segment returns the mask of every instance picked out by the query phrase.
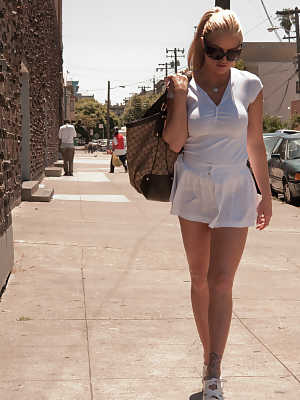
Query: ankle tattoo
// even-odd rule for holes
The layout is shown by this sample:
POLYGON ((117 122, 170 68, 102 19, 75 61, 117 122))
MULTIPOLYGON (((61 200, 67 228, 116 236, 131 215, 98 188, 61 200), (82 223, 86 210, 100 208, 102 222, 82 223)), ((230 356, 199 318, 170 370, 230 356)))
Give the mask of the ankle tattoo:
POLYGON ((216 353, 215 352, 211 352, 209 356, 209 364, 208 366, 210 370, 218 371, 220 369, 221 361, 221 356, 220 356, 216 353))

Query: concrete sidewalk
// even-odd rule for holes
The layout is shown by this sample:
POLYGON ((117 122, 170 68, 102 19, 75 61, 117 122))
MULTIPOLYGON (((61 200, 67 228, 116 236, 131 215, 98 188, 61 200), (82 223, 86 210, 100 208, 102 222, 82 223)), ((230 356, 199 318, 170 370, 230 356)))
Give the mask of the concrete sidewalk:
MULTIPOLYGON (((46 185, 51 184, 55 189, 55 199, 50 203, 23 203, 14 211, 15 269, 0 305, 1 314, 0 337, 1 356, 0 369, 0 400, 130 400, 135 399, 152 400, 200 400, 202 359, 202 353, 194 322, 190 301, 190 280, 177 219, 169 214, 170 204, 147 202, 129 186, 127 174, 119 167, 114 175, 105 173, 109 167, 109 157, 98 153, 91 155, 79 151, 76 156, 74 177, 48 178, 42 182, 46 185)), ((245 399, 266 400, 277 399, 300 400, 300 229, 299 225, 300 209, 274 200, 274 216, 271 227, 265 232, 250 231, 247 245, 234 288, 234 314, 223 366, 226 400, 245 399)))

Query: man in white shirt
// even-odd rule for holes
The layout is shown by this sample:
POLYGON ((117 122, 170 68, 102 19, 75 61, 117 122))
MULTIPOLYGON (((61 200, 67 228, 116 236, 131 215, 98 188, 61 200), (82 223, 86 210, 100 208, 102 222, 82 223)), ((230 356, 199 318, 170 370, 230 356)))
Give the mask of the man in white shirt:
POLYGON ((65 120, 65 124, 60 127, 59 134, 59 150, 62 154, 64 162, 64 176, 73 176, 73 163, 75 151, 74 142, 74 137, 76 137, 76 131, 73 125, 67 120, 65 120))

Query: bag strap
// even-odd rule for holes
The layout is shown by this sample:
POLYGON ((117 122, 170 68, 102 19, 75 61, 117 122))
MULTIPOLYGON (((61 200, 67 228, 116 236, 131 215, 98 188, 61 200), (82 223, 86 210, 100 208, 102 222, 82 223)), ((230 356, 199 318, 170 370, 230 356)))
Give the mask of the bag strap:
POLYGON ((156 101, 146 112, 143 116, 142 118, 145 118, 153 115, 160 112, 162 109, 165 104, 166 106, 167 100, 167 94, 168 90, 166 88, 164 92, 156 101))
MULTIPOLYGON (((158 152, 159 144, 159 139, 163 140, 162 137, 162 133, 164 128, 164 124, 167 114, 167 99, 168 89, 166 89, 164 93, 152 106, 146 113, 143 117, 148 117, 146 116, 152 115, 159 112, 161 113, 157 126, 157 134, 156 132, 157 140, 157 145, 155 154, 152 166, 150 174, 151 173, 152 174, 156 160, 158 152)), ((169 175, 168 156, 167 158, 168 144, 164 141, 163 141, 165 145, 165 157, 167 172, 169 175)), ((192 73, 189 71, 181 73, 187 76, 188 77, 188 81, 190 82, 192 78, 192 73)), ((182 148, 181 151, 179 152, 182 152, 182 148)))

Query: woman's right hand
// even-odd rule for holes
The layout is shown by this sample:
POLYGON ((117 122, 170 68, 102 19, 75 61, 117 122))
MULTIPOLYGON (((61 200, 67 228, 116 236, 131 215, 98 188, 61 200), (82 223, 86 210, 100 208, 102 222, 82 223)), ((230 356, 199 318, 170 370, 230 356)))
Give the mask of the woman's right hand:
POLYGON ((170 97, 181 95, 187 95, 188 89, 188 85, 189 81, 187 77, 187 76, 181 74, 177 74, 175 75, 171 75, 165 78, 165 83, 169 93, 170 97))

